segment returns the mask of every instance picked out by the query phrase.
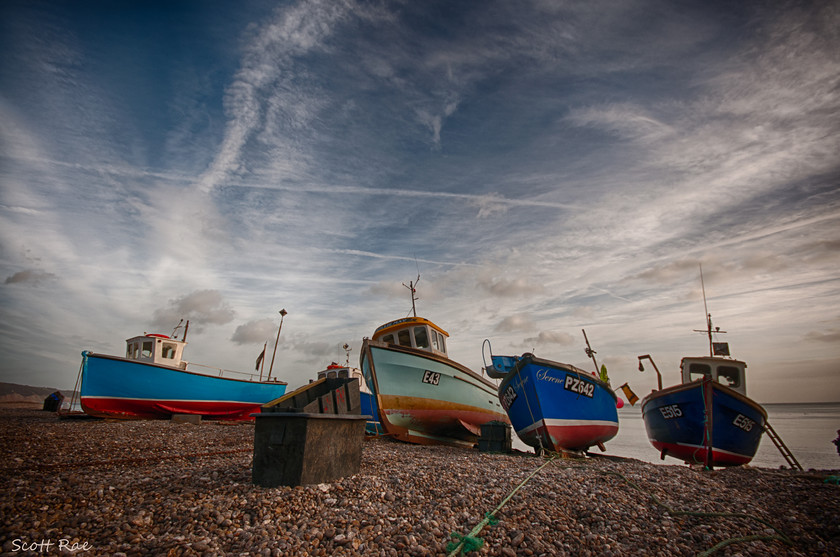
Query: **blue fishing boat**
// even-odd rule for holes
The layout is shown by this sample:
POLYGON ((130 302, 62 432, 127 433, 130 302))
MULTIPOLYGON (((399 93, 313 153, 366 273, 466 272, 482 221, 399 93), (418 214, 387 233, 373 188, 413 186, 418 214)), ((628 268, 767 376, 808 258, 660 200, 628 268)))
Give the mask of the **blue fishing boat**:
POLYGON ((746 395, 746 363, 729 357, 729 343, 714 342, 713 335, 726 332, 712 327, 711 315, 706 311, 707 329, 703 332, 709 336, 709 356, 682 358, 680 366, 681 383, 664 389, 659 369, 649 354, 639 356, 639 370, 644 371, 643 360, 648 359, 657 373, 658 387, 642 400, 641 407, 648 438, 663 460, 668 456, 693 464, 703 464, 710 469, 714 466, 735 466, 749 463, 756 453, 763 433, 768 426, 766 410, 746 395))
POLYGON ((372 337, 364 339, 360 359, 360 366, 368 385, 371 387, 379 413, 380 423, 386 434, 401 441, 420 444, 445 444, 471 447, 476 444, 483 424, 493 421, 509 421, 496 397, 496 385, 486 378, 449 358, 447 353, 448 333, 429 320, 416 316, 414 283, 410 283, 413 316, 388 322, 377 328, 372 337))
POLYGON ((230 376, 237 373, 188 363, 182 359, 186 335, 186 328, 182 339, 160 334, 145 334, 127 339, 126 356, 98 354, 88 351, 82 352, 80 402, 85 413, 97 417, 127 419, 165 419, 177 414, 192 414, 215 420, 252 420, 251 414, 259 412, 261 405, 282 396, 285 392, 287 384, 282 381, 257 379, 257 374, 239 373, 238 379, 230 376), (201 367, 203 371, 193 371, 197 367, 201 367))
POLYGON ((505 356, 491 355, 492 365, 484 367, 489 377, 503 379, 498 388, 498 397, 507 413, 514 429, 521 440, 539 453, 545 450, 559 452, 565 450, 586 450, 592 446, 598 446, 603 449, 603 444, 613 438, 618 433, 617 397, 606 381, 572 365, 540 358, 531 353, 525 353, 520 356, 505 356))

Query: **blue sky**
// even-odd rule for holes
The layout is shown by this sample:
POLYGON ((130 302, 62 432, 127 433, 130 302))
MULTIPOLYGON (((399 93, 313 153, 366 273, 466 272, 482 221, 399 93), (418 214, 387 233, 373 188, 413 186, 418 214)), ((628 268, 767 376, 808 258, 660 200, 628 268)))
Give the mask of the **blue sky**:
POLYGON ((83 350, 121 354, 125 339, 145 331, 169 333, 181 317, 191 320, 186 359, 207 365, 248 372, 266 341, 270 351, 282 307, 287 310, 274 373, 298 387, 351 345, 356 362, 361 341, 383 322, 408 315, 411 305, 406 283, 420 273, 418 312, 450 332, 450 356, 476 370, 481 366, 481 341, 489 337, 496 353, 528 352, 589 368, 580 329, 584 328, 616 385, 627 381, 642 395, 656 384, 653 375, 638 373, 636 356, 650 352, 671 384, 681 356, 705 354, 704 313, 698 265, 703 266, 709 310, 736 357, 748 362, 748 393, 761 402, 840 401, 840 10, 826 2, 680 2, 647 0, 594 2, 52 2, 6 0, 0 6, 0 306, 0 381, 72 388, 83 350))

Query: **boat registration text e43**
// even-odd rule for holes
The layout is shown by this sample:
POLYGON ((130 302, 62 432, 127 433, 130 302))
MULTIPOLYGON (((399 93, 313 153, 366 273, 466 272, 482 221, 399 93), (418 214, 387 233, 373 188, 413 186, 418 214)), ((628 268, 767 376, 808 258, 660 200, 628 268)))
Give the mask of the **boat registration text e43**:
POLYGON ((429 370, 425 370, 423 375, 422 382, 425 383, 435 385, 439 385, 441 374, 437 372, 434 372, 429 370))

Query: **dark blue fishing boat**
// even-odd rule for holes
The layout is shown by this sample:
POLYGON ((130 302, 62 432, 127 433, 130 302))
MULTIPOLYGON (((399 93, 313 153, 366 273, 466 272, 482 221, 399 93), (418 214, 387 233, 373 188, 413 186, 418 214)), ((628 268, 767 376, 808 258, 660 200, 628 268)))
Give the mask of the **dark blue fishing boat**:
POLYGON ((715 466, 735 466, 749 463, 757 451, 761 437, 767 426, 767 413, 758 403, 746 396, 745 362, 730 358, 728 343, 714 342, 713 335, 726 332, 712 328, 711 314, 706 312, 707 327, 705 331, 709 339, 710 356, 682 358, 680 367, 682 383, 663 389, 660 372, 649 355, 639 356, 639 370, 644 371, 642 360, 647 359, 654 365, 658 378, 658 388, 641 401, 642 413, 650 443, 659 451, 663 460, 667 455, 690 464, 703 464, 708 468, 715 466))
POLYGON ((603 447, 603 443, 615 437, 619 428, 617 412, 617 397, 607 382, 572 365, 539 358, 529 352, 518 356, 499 356, 491 354, 492 365, 484 368, 489 377, 503 379, 498 388, 498 396, 519 438, 537 451, 587 450, 591 446, 603 447))
POLYGON ((682 358, 681 373, 684 383, 653 392, 642 400, 642 414, 650 442, 664 457, 669 456, 691 463, 705 464, 709 467, 748 464, 756 453, 767 418, 766 411, 757 403, 746 396, 744 379, 746 364, 738 360, 716 357, 682 358))

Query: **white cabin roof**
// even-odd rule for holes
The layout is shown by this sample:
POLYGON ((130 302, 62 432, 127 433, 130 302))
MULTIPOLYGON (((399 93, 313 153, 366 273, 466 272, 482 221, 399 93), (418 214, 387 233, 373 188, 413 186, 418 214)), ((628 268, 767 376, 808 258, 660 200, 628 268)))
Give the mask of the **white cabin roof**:
POLYGON ((175 339, 163 334, 153 334, 145 333, 142 335, 133 337, 126 340, 126 359, 184 369, 187 363, 182 361, 183 351, 187 341, 175 339))

